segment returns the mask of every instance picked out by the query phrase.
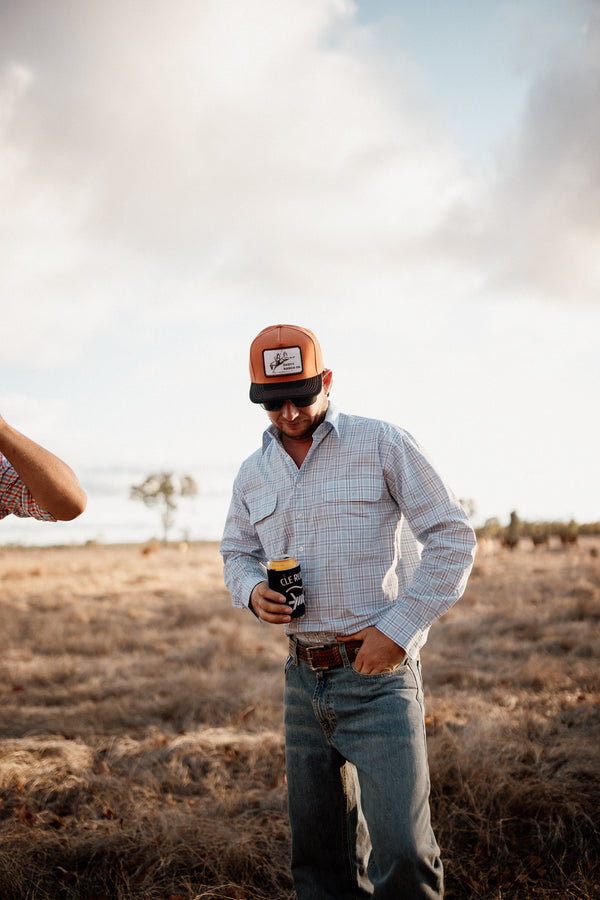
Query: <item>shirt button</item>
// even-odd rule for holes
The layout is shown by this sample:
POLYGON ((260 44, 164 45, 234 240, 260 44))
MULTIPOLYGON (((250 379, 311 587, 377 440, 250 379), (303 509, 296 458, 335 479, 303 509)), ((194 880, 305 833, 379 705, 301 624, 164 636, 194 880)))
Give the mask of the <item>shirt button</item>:
POLYGON ((299 552, 303 552, 304 548, 301 546, 298 548, 299 552))

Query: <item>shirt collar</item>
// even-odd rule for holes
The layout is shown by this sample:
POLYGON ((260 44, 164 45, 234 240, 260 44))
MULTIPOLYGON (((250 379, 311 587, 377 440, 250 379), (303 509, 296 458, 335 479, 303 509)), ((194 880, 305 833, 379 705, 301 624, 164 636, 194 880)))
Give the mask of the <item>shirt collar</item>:
MULTIPOLYGON (((336 406, 330 401, 327 408, 326 415, 324 420, 315 431, 314 438, 317 443, 324 437, 326 433, 332 430, 339 436, 339 419, 340 413, 336 406)), ((262 451, 264 453, 273 439, 281 443, 280 431, 272 424, 263 432, 262 451)))

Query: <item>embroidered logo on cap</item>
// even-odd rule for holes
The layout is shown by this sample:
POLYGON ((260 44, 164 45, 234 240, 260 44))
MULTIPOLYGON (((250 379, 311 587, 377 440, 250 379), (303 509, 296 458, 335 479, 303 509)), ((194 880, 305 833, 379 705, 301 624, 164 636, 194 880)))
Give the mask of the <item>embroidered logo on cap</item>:
POLYGON ((263 364, 265 375, 269 377, 279 377, 300 374, 303 372, 302 354, 299 346, 293 347, 263 350, 263 364))

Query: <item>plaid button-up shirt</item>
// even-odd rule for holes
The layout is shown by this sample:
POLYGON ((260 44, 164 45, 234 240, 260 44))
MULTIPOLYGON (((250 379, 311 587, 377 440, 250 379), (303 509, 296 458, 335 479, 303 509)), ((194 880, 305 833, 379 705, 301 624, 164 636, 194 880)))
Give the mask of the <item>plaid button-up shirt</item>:
POLYGON ((301 565, 307 613, 286 626, 288 634, 296 634, 303 643, 324 643, 374 625, 414 657, 425 642, 430 625, 462 595, 473 563, 476 541, 465 512, 416 441, 406 431, 382 421, 341 414, 330 403, 325 420, 314 433, 312 446, 299 470, 286 452, 274 426, 264 433, 262 447, 243 463, 234 483, 230 507, 221 544, 225 578, 235 606, 246 607, 253 587, 265 578, 266 561, 293 555, 301 565))
POLYGON ((0 519, 12 514, 22 518, 31 517, 47 521, 56 521, 55 517, 39 506, 26 486, 22 481, 17 473, 4 456, 0 452, 0 519))

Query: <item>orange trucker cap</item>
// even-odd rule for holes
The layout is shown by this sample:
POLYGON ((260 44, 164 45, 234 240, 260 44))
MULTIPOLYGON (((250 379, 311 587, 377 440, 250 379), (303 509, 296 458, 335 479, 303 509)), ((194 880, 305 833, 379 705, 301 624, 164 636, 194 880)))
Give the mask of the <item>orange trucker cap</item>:
POLYGON ((319 394, 322 388, 322 378, 323 368, 321 349, 315 335, 309 330, 303 327, 288 325, 277 325, 267 327, 257 335, 250 348, 250 398, 253 403, 260 403, 267 400, 285 399, 308 395, 319 394))

